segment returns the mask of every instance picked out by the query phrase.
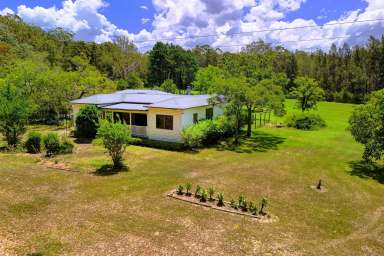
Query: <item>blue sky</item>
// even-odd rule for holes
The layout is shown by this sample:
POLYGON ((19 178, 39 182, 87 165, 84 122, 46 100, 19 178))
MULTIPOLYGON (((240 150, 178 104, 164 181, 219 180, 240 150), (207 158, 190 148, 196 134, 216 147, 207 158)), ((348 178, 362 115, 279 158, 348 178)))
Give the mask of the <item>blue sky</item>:
MULTIPOLYGON (((321 48, 328 47, 332 42, 340 44, 344 40, 327 40, 327 42, 298 42, 303 39, 315 38, 351 37, 351 42, 358 43, 363 43, 366 38, 355 40, 354 35, 368 34, 381 35, 384 30, 383 21, 372 22, 364 24, 334 27, 324 30, 315 29, 273 33, 259 33, 246 36, 228 36, 231 32, 235 33, 286 27, 322 25, 328 22, 341 22, 357 20, 378 19, 384 19, 384 0, 232 0, 131 0, 127 1, 109 0, 31 0, 27 1, 17 0, 0 0, 0 13, 14 12, 26 21, 47 30, 59 26, 72 31, 76 34, 76 38, 81 40, 101 42, 113 40, 117 36, 126 36, 137 42, 146 41, 138 45, 144 49, 150 48, 154 41, 164 38, 187 37, 195 37, 201 35, 217 34, 219 36, 203 39, 193 39, 173 42, 188 47, 198 44, 206 43, 216 47, 231 45, 243 45, 259 38, 272 43, 282 44, 286 41, 299 43, 286 43, 286 47, 294 49, 317 47, 321 48)), ((232 50, 238 49, 234 46, 232 50)))

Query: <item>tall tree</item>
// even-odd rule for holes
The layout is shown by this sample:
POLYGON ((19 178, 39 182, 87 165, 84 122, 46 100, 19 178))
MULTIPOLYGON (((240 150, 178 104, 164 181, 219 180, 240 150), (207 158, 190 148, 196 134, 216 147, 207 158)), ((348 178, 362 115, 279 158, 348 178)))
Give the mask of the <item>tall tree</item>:
POLYGON ((293 97, 297 99, 297 102, 298 108, 302 110, 302 112, 309 110, 316 107, 318 101, 322 100, 324 96, 324 92, 323 89, 321 89, 316 81, 310 78, 306 77, 298 77, 295 81, 295 83, 296 87, 292 90, 291 95, 293 97))

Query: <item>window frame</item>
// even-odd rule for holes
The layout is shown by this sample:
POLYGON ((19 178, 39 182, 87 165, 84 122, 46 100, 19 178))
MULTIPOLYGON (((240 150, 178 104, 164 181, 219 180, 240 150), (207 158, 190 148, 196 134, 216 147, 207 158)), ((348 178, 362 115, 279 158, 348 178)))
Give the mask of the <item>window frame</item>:
POLYGON ((198 113, 193 113, 193 124, 195 124, 199 122, 198 113))
POLYGON ((172 115, 170 115, 156 114, 156 129, 167 130, 174 130, 174 116, 172 115))

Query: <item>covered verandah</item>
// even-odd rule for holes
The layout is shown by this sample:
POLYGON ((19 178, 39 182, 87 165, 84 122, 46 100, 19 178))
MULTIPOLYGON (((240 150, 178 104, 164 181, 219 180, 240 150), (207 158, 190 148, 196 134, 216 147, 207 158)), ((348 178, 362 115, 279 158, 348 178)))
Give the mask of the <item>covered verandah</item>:
POLYGON ((113 119, 116 122, 121 122, 126 124, 131 127, 131 131, 133 136, 142 137, 147 137, 147 109, 145 105, 139 104, 129 104, 124 103, 120 104, 103 107, 102 108, 104 111, 112 113, 113 119))

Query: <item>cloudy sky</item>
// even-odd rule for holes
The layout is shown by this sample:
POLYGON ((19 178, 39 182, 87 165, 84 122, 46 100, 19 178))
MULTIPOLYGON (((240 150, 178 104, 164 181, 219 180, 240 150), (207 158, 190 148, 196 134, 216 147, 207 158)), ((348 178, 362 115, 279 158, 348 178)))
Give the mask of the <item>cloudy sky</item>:
POLYGON ((365 42, 369 35, 380 36, 384 33, 384 0, 202 0, 132 0, 126 1, 114 0, 0 0, 0 16, 9 13, 16 14, 27 22, 41 27, 46 30, 61 27, 74 33, 77 39, 101 43, 112 40, 118 36, 125 35, 135 41, 141 51, 146 51, 158 40, 176 43, 186 47, 191 47, 197 44, 205 44, 231 51, 237 51, 243 46, 253 41, 261 39, 274 45, 281 44, 290 49, 312 50, 316 48, 326 49, 333 43, 340 44, 346 41, 351 44, 360 44, 365 42))

